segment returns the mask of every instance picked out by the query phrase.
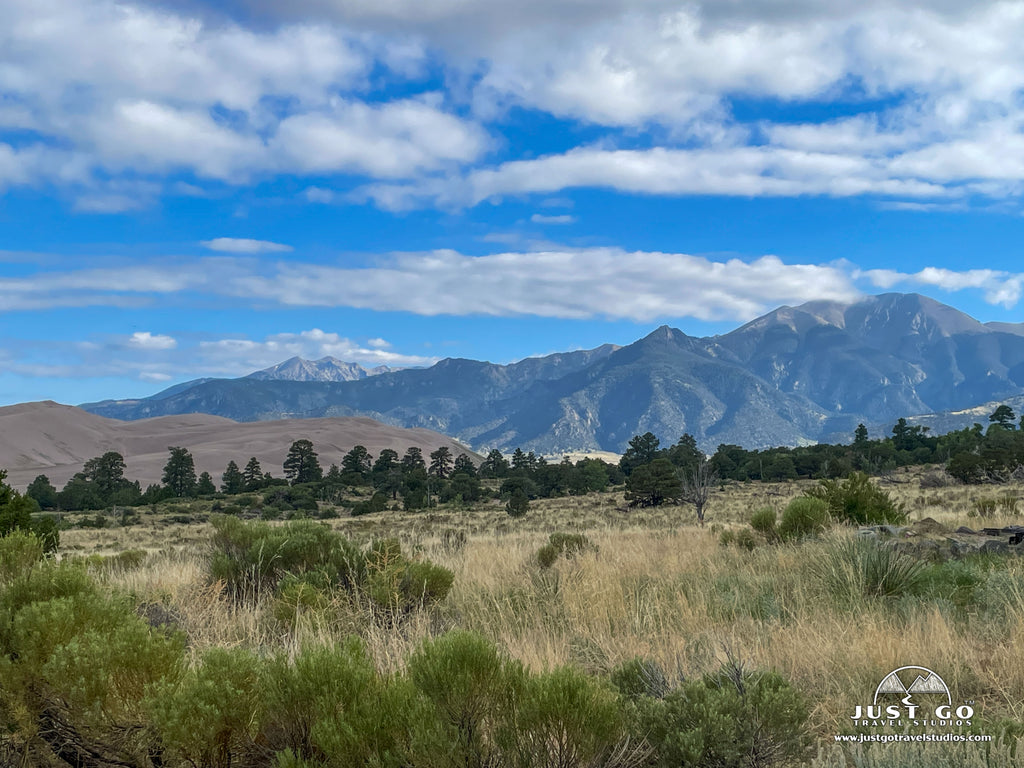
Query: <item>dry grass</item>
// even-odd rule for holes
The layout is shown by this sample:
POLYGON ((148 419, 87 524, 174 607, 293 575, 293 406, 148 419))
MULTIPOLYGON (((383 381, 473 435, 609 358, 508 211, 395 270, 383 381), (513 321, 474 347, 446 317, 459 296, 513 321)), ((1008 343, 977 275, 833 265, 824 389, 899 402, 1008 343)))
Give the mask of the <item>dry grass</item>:
MULTIPOLYGON (((656 660, 677 680, 715 668, 727 651, 755 666, 775 668, 795 683, 813 704, 812 725, 823 735, 845 728, 850 713, 891 669, 910 663, 937 669, 960 699, 974 699, 985 717, 1024 717, 1024 594, 1011 594, 1005 625, 991 626, 923 600, 865 599, 853 607, 836 605, 812 567, 830 541, 744 550, 721 547, 714 527, 698 528, 688 507, 640 511, 627 509, 620 494, 594 494, 586 497, 536 502, 527 517, 511 521, 496 502, 473 509, 413 513, 393 512, 331 521, 332 525, 359 540, 398 534, 407 548, 455 571, 455 586, 443 606, 397 621, 371 617, 362 602, 339 598, 325 611, 302 614, 289 629, 277 623, 266 601, 235 604, 206 579, 206 526, 163 526, 154 521, 128 529, 72 530, 62 540, 71 551, 106 552, 139 547, 152 553, 142 568, 106 572, 110 585, 131 591, 140 602, 159 602, 178 618, 194 652, 216 644, 292 650, 305 643, 329 643, 352 631, 365 637, 380 667, 393 670, 424 639, 456 626, 480 631, 536 670, 570 662, 599 673, 636 655, 656 660), (554 530, 584 531, 596 548, 546 570, 536 566, 535 553, 554 530), (445 545, 444 530, 467 531, 466 546, 455 549, 445 545)), ((994 494, 991 488, 948 487, 922 490, 916 476, 907 472, 886 485, 916 519, 929 516, 951 526, 1003 525, 1020 519, 970 517, 975 497, 994 494)), ((759 506, 782 507, 807 484, 750 484, 737 485, 713 495, 709 518, 718 525, 739 525, 759 506)), ((1008 572, 1024 580, 1024 565, 1013 560, 1008 572)), ((1023 494, 1020 485, 997 491, 1023 494)))

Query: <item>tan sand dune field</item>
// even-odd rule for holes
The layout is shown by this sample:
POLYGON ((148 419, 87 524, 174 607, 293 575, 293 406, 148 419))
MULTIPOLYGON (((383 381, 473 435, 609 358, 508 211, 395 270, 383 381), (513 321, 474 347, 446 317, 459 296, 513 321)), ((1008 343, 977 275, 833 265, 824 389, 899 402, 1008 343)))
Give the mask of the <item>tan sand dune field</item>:
POLYGON ((159 482, 171 446, 186 447, 194 456, 197 474, 207 470, 219 486, 221 474, 232 459, 242 468, 252 455, 259 460, 263 469, 278 477, 283 475, 282 463, 292 442, 299 439, 312 440, 324 470, 332 463, 337 463, 355 445, 362 444, 375 456, 388 447, 402 455, 409 446, 420 446, 425 456, 444 444, 455 454, 473 452, 453 439, 428 429, 404 429, 361 417, 302 419, 242 423, 206 414, 170 416, 127 422, 97 416, 77 408, 46 401, 0 408, 0 469, 8 469, 8 482, 22 490, 39 474, 45 474, 58 488, 83 467, 86 460, 114 450, 126 457, 126 477, 146 485, 159 482))

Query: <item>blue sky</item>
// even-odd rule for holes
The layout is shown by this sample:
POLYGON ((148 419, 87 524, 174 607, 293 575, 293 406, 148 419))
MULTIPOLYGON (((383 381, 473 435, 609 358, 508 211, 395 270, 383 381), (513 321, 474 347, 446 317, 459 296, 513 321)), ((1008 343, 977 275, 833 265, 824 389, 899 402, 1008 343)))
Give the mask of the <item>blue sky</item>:
POLYGON ((242 375, 294 356, 333 356, 368 365, 424 365, 449 355, 506 362, 537 354, 635 340, 664 322, 696 335, 722 333, 779 305, 894 291, 923 292, 982 319, 1020 322, 1024 163, 1024 3, 911 3, 738 0, 703 4, 645 0, 270 0, 131 2, 96 0, 6 0, 0 38, 0 404, 51 398, 66 403, 146 395, 187 378, 242 375))

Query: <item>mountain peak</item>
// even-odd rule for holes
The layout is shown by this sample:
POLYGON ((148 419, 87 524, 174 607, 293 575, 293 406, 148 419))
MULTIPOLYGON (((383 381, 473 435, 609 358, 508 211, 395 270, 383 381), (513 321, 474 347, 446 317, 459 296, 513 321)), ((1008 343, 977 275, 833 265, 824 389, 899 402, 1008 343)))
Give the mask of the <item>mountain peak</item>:
POLYGON ((386 366, 378 366, 371 372, 356 363, 343 361, 331 356, 326 356, 315 361, 308 360, 295 356, 283 362, 251 374, 245 378, 261 380, 305 381, 330 382, 353 381, 363 379, 369 376, 390 371, 386 366))

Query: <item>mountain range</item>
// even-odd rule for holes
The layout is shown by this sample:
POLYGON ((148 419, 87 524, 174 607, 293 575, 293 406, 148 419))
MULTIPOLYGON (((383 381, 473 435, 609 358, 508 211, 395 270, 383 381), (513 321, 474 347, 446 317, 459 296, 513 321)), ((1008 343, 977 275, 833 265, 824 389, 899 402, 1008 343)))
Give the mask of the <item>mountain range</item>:
POLYGON ((846 304, 822 301, 779 308, 724 335, 697 338, 665 325, 629 346, 604 345, 595 349, 554 354, 503 365, 464 359, 445 359, 428 368, 391 371, 342 381, 318 362, 293 360, 242 379, 199 380, 147 398, 84 404, 82 408, 107 417, 129 419, 198 412, 219 415, 239 421, 362 415, 403 427, 424 427, 456 437, 478 449, 519 447, 548 454, 574 450, 622 451, 632 436, 649 430, 670 443, 687 431, 706 449, 729 442, 752 448, 849 439, 856 424, 883 425, 918 414, 942 414, 1024 394, 1024 324, 984 324, 955 309, 922 295, 891 293, 846 304))

